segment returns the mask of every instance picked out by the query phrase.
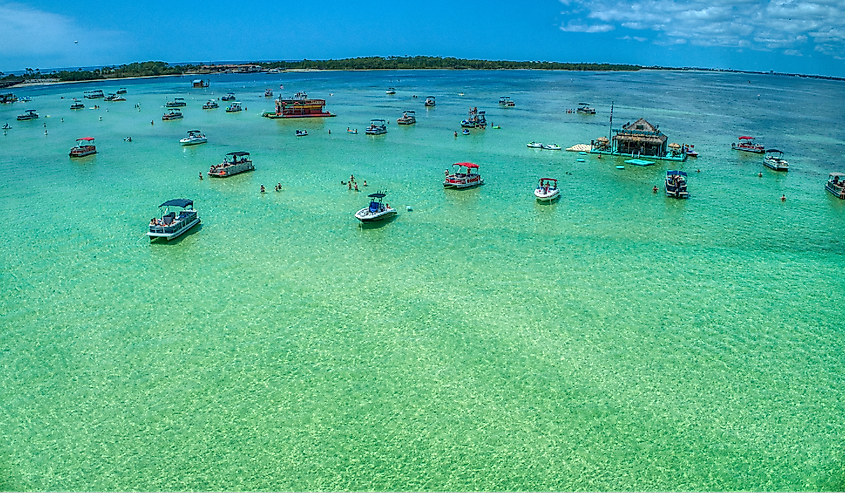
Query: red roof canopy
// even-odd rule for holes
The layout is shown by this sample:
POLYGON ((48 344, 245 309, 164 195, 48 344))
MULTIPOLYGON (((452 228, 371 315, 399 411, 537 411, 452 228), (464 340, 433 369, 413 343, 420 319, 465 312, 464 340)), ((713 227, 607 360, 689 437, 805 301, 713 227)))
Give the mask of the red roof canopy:
POLYGON ((77 139, 77 141, 81 141, 82 140, 87 141, 91 141, 95 140, 94 138, 90 137, 85 137, 77 139))
POLYGON ((471 163, 465 162, 461 163, 456 163, 453 165, 462 166, 468 168, 479 168, 479 165, 471 163))
POLYGON ((742 140, 749 140, 754 139, 754 137, 748 136, 740 136, 739 139, 742 140))

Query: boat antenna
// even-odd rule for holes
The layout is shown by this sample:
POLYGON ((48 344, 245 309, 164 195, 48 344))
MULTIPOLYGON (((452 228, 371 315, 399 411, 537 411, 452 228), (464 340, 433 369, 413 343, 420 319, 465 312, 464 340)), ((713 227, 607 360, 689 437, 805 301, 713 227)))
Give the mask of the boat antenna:
POLYGON ((613 108, 614 103, 612 100, 611 106, 610 117, 610 121, 609 136, 608 136, 610 147, 612 152, 613 148, 612 131, 613 108))

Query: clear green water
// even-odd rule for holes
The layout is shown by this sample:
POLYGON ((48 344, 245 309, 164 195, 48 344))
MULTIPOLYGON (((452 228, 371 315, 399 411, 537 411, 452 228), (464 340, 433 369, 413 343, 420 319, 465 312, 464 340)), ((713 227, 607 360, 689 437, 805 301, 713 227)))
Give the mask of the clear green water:
POLYGON ((0 488, 26 490, 832 490, 844 489, 843 233, 845 204, 823 191, 828 172, 843 170, 845 86, 834 82, 733 74, 643 72, 628 74, 434 71, 220 76, 206 89, 189 89, 191 77, 18 89, 34 101, 0 107, 0 120, 14 127, 0 138, 0 206, 7 228, 2 244, 0 316, 0 488), (525 148, 531 139, 568 147, 606 134, 611 99, 615 126, 644 116, 677 142, 694 143, 703 156, 685 163, 615 169, 616 160, 525 148), (158 204, 170 198, 193 198, 204 224, 175 243, 151 245, 143 233, 158 204), (282 84, 286 95, 301 90, 325 99, 337 118, 308 121, 272 121, 258 116, 273 106, 262 90, 282 84), (780 175, 729 148, 744 133, 785 152, 792 170, 780 175), (379 188, 402 213, 383 228, 361 229, 352 215, 379 188), (472 191, 443 191, 443 170, 456 161, 477 161, 488 184, 472 191), (196 177, 235 149, 251 151, 257 171, 223 180, 196 177), (72 112, 69 99, 95 87, 110 92, 127 86, 128 101, 72 112), (690 200, 676 201, 650 191, 675 166, 689 172, 690 200), (469 106, 479 106, 500 129, 452 137, 469 106), (531 190, 544 176, 560 178, 564 197, 552 206, 535 204, 531 190), (233 90, 248 110, 237 115, 199 109, 205 100, 233 90), (95 136, 100 154, 72 162, 66 155, 76 137, 95 136), (161 122, 164 102, 178 95, 189 101, 182 121, 161 122), (392 119, 388 135, 373 138, 362 133, 370 118, 392 119), (207 133, 209 144, 183 149, 177 141, 195 127, 207 133), (584 100, 599 109, 595 117, 565 113, 584 100), (356 194, 340 184, 352 174, 371 185, 356 194), (415 128, 394 124, 405 108, 418 111, 415 128), (31 106, 43 115, 38 121, 16 122, 13 117, 31 106), (501 95, 512 96, 518 107, 504 110, 495 104, 501 95), (423 109, 426 95, 438 96, 435 109, 423 109), (311 135, 296 139, 296 128, 307 128, 311 135))

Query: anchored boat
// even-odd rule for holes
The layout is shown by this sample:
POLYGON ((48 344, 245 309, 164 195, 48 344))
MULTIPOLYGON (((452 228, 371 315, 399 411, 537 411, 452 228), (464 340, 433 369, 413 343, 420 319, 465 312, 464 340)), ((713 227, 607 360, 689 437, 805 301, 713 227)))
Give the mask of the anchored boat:
POLYGON ((227 107, 225 111, 228 113, 231 113, 238 112, 242 111, 242 107, 240 102, 233 102, 227 107))
POLYGON ((219 108, 219 104, 213 99, 208 101, 204 104, 202 108, 205 109, 215 109, 219 108))
POLYGON ((25 111, 25 113, 17 116, 17 120, 20 121, 30 120, 39 118, 39 116, 36 111, 37 110, 30 109, 25 111))
POLYGON ((788 171, 788 167, 789 165, 787 160, 783 158, 783 152, 779 150, 775 149, 768 149, 764 158, 763 163, 765 166, 776 171, 788 171))
POLYGON ((596 110, 594 108, 590 107, 589 107, 587 103, 579 103, 579 105, 577 109, 576 110, 577 113, 582 114, 587 114, 592 115, 596 114, 596 110))
POLYGON ((262 116, 273 119, 280 118, 328 117, 332 117, 337 116, 325 110, 326 101, 323 99, 310 99, 305 92, 298 92, 291 98, 285 99, 280 96, 275 101, 275 113, 271 112, 263 112, 262 116))
POLYGON ((166 103, 166 107, 168 108, 185 107, 186 103, 183 98, 179 97, 178 97, 171 101, 166 103))
POLYGON ((180 139, 181 146, 186 146, 199 144, 206 143, 207 139, 205 135, 200 131, 198 130, 190 130, 187 137, 180 139))
POLYGON ((169 120, 174 120, 183 118, 181 111, 173 109, 168 113, 166 113, 162 116, 162 120, 166 121, 169 120))
POLYGON ((223 163, 212 166, 207 174, 212 177, 219 177, 221 178, 230 176, 255 169, 250 157, 250 152, 237 151, 226 154, 223 163))
POLYGON ((403 116, 397 119, 397 124, 402 125, 411 125, 416 123, 415 112, 416 111, 410 110, 403 112, 403 116))
POLYGON ((731 144, 732 149, 742 151, 760 154, 764 153, 765 149, 763 145, 756 144, 753 136, 741 136, 737 139, 740 141, 731 144))
POLYGON ((557 179, 547 178, 540 178, 538 187, 534 190, 534 194, 537 200, 550 202, 559 197, 560 191, 557 185, 557 179))
POLYGON ((152 219, 149 225, 149 230, 146 234, 150 237, 151 241, 158 239, 163 239, 168 241, 182 235, 200 222, 197 212, 193 207, 193 201, 188 199, 174 199, 165 202, 159 206, 160 210, 160 217, 152 219))
POLYGON ((423 106, 430 107, 434 107, 436 104, 435 97, 433 96, 427 96, 423 106))
POLYGON ((355 213, 355 217, 363 223, 375 222, 390 218, 396 215, 397 211, 389 206, 389 204, 384 204, 383 201, 385 193, 380 192, 367 195, 371 199, 369 206, 361 209, 355 213))
POLYGON ((369 135, 379 135, 387 133, 387 128, 386 123, 384 119, 372 119, 369 125, 365 130, 365 133, 369 135))
POLYGON ((472 163, 454 163, 455 170, 451 175, 447 169, 445 172, 446 177, 443 183, 444 188, 464 189, 483 185, 484 181, 478 172, 479 165, 472 163))
POLYGON ((486 128, 486 123, 485 111, 479 111, 476 107, 472 107, 469 111, 467 119, 462 120, 461 126, 467 128, 479 128, 483 129, 486 128))
POLYGON ((689 194, 687 190, 686 173, 682 171, 674 170, 670 170, 666 172, 665 187, 665 192, 668 197, 680 198, 685 199, 689 197, 689 194))
POLYGON ((507 96, 502 96, 504 97, 500 97, 498 104, 501 106, 506 107, 515 107, 515 103, 511 98, 507 96))
POLYGON ((72 147, 68 155, 73 158, 76 157, 82 157, 90 155, 97 153, 96 147, 92 143, 95 139, 91 137, 84 137, 76 140, 76 145, 72 147))
POLYGON ((845 173, 840 173, 836 172, 834 173, 830 173, 828 180, 825 186, 826 190, 835 196, 840 199, 845 199, 845 173))

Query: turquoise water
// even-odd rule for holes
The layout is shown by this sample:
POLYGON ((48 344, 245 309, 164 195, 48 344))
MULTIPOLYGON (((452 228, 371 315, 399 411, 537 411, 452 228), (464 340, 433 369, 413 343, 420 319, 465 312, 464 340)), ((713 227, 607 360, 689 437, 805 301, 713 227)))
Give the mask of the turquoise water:
POLYGON ((24 490, 840 490, 845 488, 843 469, 845 399, 843 341, 845 204, 823 191, 828 172, 843 170, 845 86, 837 82, 746 74, 673 73, 435 72, 335 72, 213 77, 208 89, 190 89, 190 77, 48 86, 13 91, 34 101, 0 106, 0 120, 14 127, 0 138, 0 207, 9 230, 2 238, 2 296, 0 300, 0 488, 24 490), (702 157, 684 162, 616 170, 620 160, 525 148, 531 139, 567 147, 606 135, 611 100, 615 127, 643 116, 678 143, 694 143, 702 157), (192 198, 204 224, 176 242, 151 245, 144 232, 159 203, 172 198, 192 198), (263 90, 301 91, 326 99, 335 118, 287 122, 258 117, 273 106, 263 90), (729 148, 739 134, 784 151, 792 170, 778 174, 729 148), (385 190, 400 216, 381 227, 362 229, 352 215, 375 190, 385 190), (467 191, 442 190, 443 170, 459 160, 479 163, 487 185, 467 191), (257 170, 223 180, 197 179, 229 151, 250 151, 257 170), (128 101, 72 112, 69 100, 92 88, 112 92, 126 86, 128 101), (650 192, 673 167, 689 172, 690 200, 678 201, 650 192), (502 127, 453 137, 471 105, 502 127), (559 178, 564 196, 552 205, 536 204, 532 192, 540 177, 559 178), (247 110, 239 114, 200 110, 203 101, 234 91, 247 110), (67 151, 80 136, 95 136, 99 155, 70 161, 67 151), (163 123, 164 103, 178 95, 189 101, 184 120, 163 123), (177 141, 193 128, 205 131, 210 143, 184 149, 177 141), (371 118, 392 119, 388 134, 372 138, 362 132, 371 118), (583 100, 598 108, 595 117, 565 113, 583 100), (394 122, 407 109, 416 109, 418 125, 402 128, 394 122), (13 118, 31 106, 43 118, 19 123, 13 118), (354 174, 363 192, 357 193, 340 184, 354 174), (515 109, 496 106, 503 94, 517 101, 515 109), (423 100, 436 95, 437 107, 425 110, 423 100))

